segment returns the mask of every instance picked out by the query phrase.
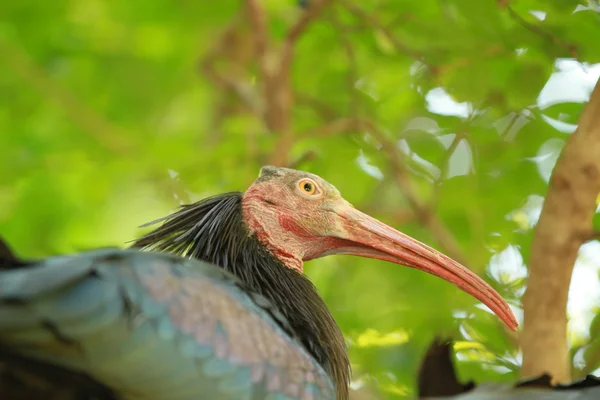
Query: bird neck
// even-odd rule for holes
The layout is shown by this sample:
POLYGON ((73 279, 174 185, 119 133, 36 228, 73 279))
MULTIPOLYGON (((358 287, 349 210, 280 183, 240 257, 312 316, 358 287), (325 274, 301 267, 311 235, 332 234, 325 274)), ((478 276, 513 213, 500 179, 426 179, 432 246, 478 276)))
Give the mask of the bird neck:
POLYGON ((243 282, 247 288, 264 296, 285 316, 293 331, 287 333, 298 338, 304 347, 328 373, 336 385, 339 398, 347 398, 350 369, 346 346, 342 333, 314 286, 306 276, 298 270, 289 268, 249 230, 243 217, 242 204, 242 192, 233 192, 209 198, 193 204, 184 206, 180 211, 146 225, 163 222, 161 226, 138 240, 133 246, 168 252, 209 262, 229 271, 243 282))

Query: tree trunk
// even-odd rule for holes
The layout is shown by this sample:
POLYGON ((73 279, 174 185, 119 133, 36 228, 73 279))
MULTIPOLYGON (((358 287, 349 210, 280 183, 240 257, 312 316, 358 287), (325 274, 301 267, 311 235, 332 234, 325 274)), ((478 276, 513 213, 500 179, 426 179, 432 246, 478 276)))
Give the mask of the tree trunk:
POLYGON ((596 207, 596 201, 600 188, 600 80, 596 86, 581 116, 577 130, 569 139, 558 161, 549 184, 549 189, 539 221, 535 229, 529 266, 528 287, 523 299, 524 311, 524 324, 521 340, 523 355, 522 377, 530 377, 545 373, 550 374, 555 382, 571 381, 571 362, 568 348, 566 307, 572 270, 581 244, 592 236, 592 220, 596 207))

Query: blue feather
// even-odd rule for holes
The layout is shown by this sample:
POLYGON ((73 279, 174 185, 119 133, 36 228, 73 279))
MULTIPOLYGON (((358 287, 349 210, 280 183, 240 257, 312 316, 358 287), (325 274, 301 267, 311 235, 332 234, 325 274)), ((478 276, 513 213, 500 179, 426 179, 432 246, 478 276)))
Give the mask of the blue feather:
POLYGON ((224 360, 215 358, 212 358, 203 363, 202 371, 209 377, 219 377, 234 372, 237 367, 231 363, 227 360, 224 360))
POLYGON ((244 357, 235 354, 235 349, 227 347, 217 355, 214 343, 225 346, 238 335, 245 335, 253 326, 237 325, 250 322, 262 325, 256 331, 266 347, 282 341, 270 339, 269 335, 283 336, 297 360, 302 358, 312 369, 310 374, 321 377, 323 387, 301 382, 301 392, 314 394, 314 398, 334 400, 331 382, 320 366, 292 339, 223 271, 204 263, 161 254, 128 250, 102 250, 69 257, 56 257, 30 267, 0 272, 0 344, 23 354, 86 372, 98 381, 110 387, 125 399, 134 398, 157 400, 229 400, 250 399, 253 393, 265 393, 268 398, 280 400, 300 400, 281 393, 269 392, 265 378, 269 369, 274 372, 291 365, 275 366, 264 360, 268 367, 261 380, 253 381, 251 373, 252 365, 243 363, 244 357), (236 312, 255 313, 257 318, 236 320, 236 314, 185 316, 184 322, 172 319, 169 310, 211 310, 210 304, 235 304, 236 312), (170 291, 172 287, 158 284, 168 278, 189 292, 170 291), (183 322, 200 334, 196 336, 183 330, 183 322), (195 287, 207 288, 207 292, 193 292, 195 287), (160 285, 151 290, 148 282, 160 285), (48 322, 54 326, 53 330, 47 327, 48 322))

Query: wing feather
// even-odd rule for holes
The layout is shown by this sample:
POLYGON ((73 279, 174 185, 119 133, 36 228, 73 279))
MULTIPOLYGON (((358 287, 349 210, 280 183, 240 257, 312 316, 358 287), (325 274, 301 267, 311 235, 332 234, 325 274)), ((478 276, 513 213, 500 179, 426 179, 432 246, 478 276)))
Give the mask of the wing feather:
POLYGON ((125 398, 166 400, 267 398, 312 399, 334 399, 333 387, 328 376, 310 355, 273 320, 274 307, 265 299, 254 293, 249 293, 235 277, 212 265, 171 255, 133 250, 103 250, 64 257, 58 257, 23 268, 0 271, 0 345, 27 357, 53 363, 88 375, 125 398))

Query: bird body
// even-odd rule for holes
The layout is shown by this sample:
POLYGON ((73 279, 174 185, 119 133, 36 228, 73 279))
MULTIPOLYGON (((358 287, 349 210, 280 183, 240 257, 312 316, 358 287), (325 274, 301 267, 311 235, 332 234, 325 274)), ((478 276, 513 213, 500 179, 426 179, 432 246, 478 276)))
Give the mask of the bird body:
POLYGON ((82 371, 123 399, 161 399, 168 400, 209 399, 334 399, 334 391, 329 378, 323 369, 285 329, 290 330, 288 323, 265 297, 247 290, 239 280, 222 269, 209 264, 169 255, 131 250, 101 250, 70 256, 54 257, 38 263, 0 273, 0 339, 14 353, 77 371, 82 371))
POLYGON ((181 400, 276 399, 280 400, 347 399, 351 369, 342 332, 310 281, 303 273, 303 262, 333 254, 348 254, 406 265, 442 277, 485 303, 513 330, 517 321, 506 303, 487 283, 448 257, 353 208, 332 185, 314 174, 282 168, 263 167, 259 177, 245 193, 233 192, 202 200, 156 221, 160 226, 135 242, 132 250, 101 250, 69 256, 54 257, 38 262, 23 262, 11 256, 0 257, 0 390, 20 400, 43 398, 55 400, 94 399, 181 400), (156 250, 171 255, 139 250, 156 250), (47 374, 58 377, 50 382, 47 374))

